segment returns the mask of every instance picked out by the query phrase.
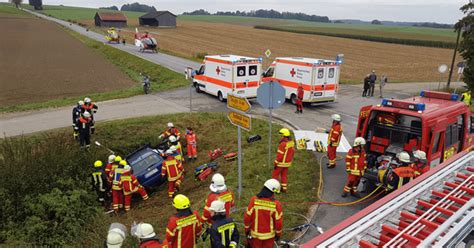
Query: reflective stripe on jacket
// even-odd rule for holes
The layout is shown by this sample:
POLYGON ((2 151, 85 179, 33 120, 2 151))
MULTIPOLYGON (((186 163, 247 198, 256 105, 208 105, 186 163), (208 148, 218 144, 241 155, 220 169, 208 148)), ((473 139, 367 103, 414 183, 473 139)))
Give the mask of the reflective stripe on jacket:
POLYGON ((168 242, 170 247, 177 248, 192 248, 196 247, 196 241, 201 233, 202 229, 202 226, 200 218, 197 212, 195 210, 191 215, 179 217, 175 215, 170 218, 166 230, 166 239, 168 242))
POLYGON ((168 181, 175 181, 181 178, 183 170, 184 170, 182 166, 181 162, 172 156, 168 156, 168 158, 163 162, 162 167, 162 174, 163 178, 166 174, 167 176, 168 181))
POLYGON ((294 148, 295 144, 294 141, 290 140, 286 137, 285 137, 280 140, 280 143, 277 152, 276 158, 274 162, 275 165, 279 167, 290 167, 292 163, 294 155, 294 148))
POLYGON ((340 140, 343 132, 341 124, 338 122, 334 122, 332 126, 328 135, 328 146, 335 146, 335 147, 339 146, 340 140))
POLYGON ((251 199, 246 211, 244 215, 244 223, 246 232, 250 231, 250 235, 254 238, 265 240, 273 238, 276 236, 280 236, 282 232, 283 220, 283 214, 282 207, 280 202, 276 200, 267 198, 259 198, 255 196, 251 198, 251 199))
POLYGON ((346 170, 349 174, 359 176, 363 176, 365 171, 367 167, 366 153, 364 151, 358 152, 353 149, 355 148, 351 148, 348 152, 346 156, 345 163, 346 161, 346 170))

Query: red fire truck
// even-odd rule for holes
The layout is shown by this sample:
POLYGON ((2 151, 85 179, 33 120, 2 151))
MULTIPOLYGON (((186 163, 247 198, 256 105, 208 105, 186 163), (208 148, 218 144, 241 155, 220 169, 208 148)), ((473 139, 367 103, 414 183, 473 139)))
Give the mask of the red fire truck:
POLYGON ((471 112, 468 106, 458 100, 459 95, 441 92, 422 91, 419 96, 402 100, 384 99, 380 105, 362 107, 360 111, 356 137, 364 137, 367 142, 366 148, 367 152, 368 167, 365 177, 372 182, 386 184, 387 176, 391 164, 397 154, 405 150, 412 156, 412 151, 419 150, 426 152, 428 165, 432 168, 456 154, 470 147, 473 143, 474 128, 473 130, 471 112))

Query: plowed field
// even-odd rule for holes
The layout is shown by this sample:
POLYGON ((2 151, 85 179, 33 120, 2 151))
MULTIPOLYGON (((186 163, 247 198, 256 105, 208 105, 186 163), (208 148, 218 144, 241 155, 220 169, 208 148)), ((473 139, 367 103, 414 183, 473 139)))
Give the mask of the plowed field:
POLYGON ((134 82, 104 58, 90 50, 55 24, 28 15, 24 16, 12 14, 0 13, 0 31, 1 35, 0 50, 0 105, 4 106, 45 101, 57 98, 83 95, 90 93, 103 92, 130 87, 134 82))

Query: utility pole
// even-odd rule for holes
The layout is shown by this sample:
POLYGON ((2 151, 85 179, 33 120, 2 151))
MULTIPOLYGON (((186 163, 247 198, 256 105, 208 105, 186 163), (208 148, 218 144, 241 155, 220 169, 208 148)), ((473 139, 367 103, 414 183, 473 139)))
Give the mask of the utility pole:
POLYGON ((456 43, 454 50, 451 64, 448 78, 447 85, 448 90, 450 87, 450 86, 452 75, 454 69, 454 65, 457 51, 460 37, 461 32, 462 28, 461 27, 458 31, 456 43))

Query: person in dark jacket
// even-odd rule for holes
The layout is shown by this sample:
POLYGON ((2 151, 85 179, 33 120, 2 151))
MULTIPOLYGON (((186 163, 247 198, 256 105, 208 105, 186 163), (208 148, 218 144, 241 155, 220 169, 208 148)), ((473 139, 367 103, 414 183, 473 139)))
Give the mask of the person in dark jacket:
POLYGON ((209 210, 211 214, 212 226, 208 229, 210 240, 211 248, 236 248, 239 242, 240 235, 234 222, 232 218, 227 218, 226 213, 225 202, 218 200, 216 200, 211 203, 209 210))
POLYGON ((79 134, 79 141, 82 149, 83 148, 87 148, 87 150, 90 146, 91 127, 92 123, 91 115, 89 112, 85 111, 80 117, 76 123, 76 127, 75 128, 79 134))
POLYGON ((374 93, 375 85, 377 77, 375 73, 375 70, 372 70, 371 74, 369 76, 369 81, 370 87, 369 94, 370 92, 369 96, 372 97, 373 97, 374 93))
POLYGON ((96 191, 97 195, 97 199, 106 209, 110 204, 110 191, 111 187, 109 183, 108 178, 103 169, 103 165, 102 161, 98 160, 94 162, 94 171, 92 174, 92 188, 96 191))
POLYGON ((363 90, 362 97, 365 97, 369 95, 367 94, 369 90, 370 86, 369 79, 369 74, 364 78, 363 85, 363 90))
POLYGON ((78 120, 80 117, 82 111, 81 110, 82 106, 84 103, 82 100, 80 101, 78 101, 77 106, 74 107, 72 111, 72 119, 73 135, 76 140, 78 140, 79 136, 79 135, 76 129, 76 124, 78 120))

